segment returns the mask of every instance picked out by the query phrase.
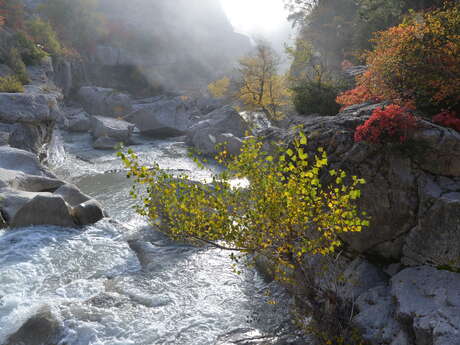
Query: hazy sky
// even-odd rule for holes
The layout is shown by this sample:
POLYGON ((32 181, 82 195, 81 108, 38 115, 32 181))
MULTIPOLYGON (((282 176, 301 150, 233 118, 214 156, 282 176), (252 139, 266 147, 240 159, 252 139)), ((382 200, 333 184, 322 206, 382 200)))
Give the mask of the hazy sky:
POLYGON ((289 25, 286 19, 287 13, 283 4, 283 0, 219 0, 223 3, 224 8, 236 31, 250 35, 259 34, 270 34, 281 29, 289 25))

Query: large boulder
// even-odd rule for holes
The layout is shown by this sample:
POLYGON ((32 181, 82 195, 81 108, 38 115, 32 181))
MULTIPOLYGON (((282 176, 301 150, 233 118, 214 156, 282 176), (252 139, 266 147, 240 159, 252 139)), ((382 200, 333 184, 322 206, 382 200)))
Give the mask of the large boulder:
POLYGON ((137 127, 143 134, 148 135, 161 137, 176 136, 185 134, 190 127, 195 123, 201 114, 197 107, 193 103, 189 102, 181 97, 177 97, 172 99, 165 99, 149 104, 141 104, 137 105, 135 110, 127 117, 131 122, 135 123, 137 127))
POLYGON ((54 94, 47 94, 37 93, 0 93, 0 122, 7 123, 24 123, 33 124, 49 122, 53 122, 57 120, 60 115, 60 111, 56 97, 54 94))
POLYGON ((401 323, 409 326, 413 331, 416 345, 458 345, 460 340, 460 274, 424 266, 425 267, 409 268, 402 271, 392 278, 391 294, 396 302, 396 317, 401 323))
POLYGON ((86 111, 92 115, 100 115, 112 117, 121 117, 132 111, 132 100, 130 95, 109 88, 105 88, 90 86, 85 86, 80 88, 78 93, 78 97, 86 111))
POLYGON ((241 138, 245 136, 250 130, 248 123, 244 120, 236 110, 229 106, 225 106, 210 113, 201 121, 190 128, 187 135, 187 143, 195 148, 203 154, 208 155, 213 155, 224 148, 230 153, 234 155, 238 154, 242 146, 242 142, 241 138))
POLYGON ((57 179, 44 176, 40 176, 27 174, 16 170, 11 170, 0 168, 0 189, 7 187, 19 190, 33 192, 53 191, 62 186, 65 183, 57 179))
POLYGON ((52 225, 66 227, 74 227, 76 224, 70 212, 70 207, 61 196, 48 193, 40 193, 18 210, 9 224, 11 228, 24 227, 38 225, 52 225))
POLYGON ((243 118, 237 110, 230 106, 224 106, 224 107, 217 109, 210 113, 206 115, 203 119, 188 130, 188 134, 189 136, 199 131, 211 128, 213 129, 215 133, 230 133, 237 137, 241 138, 245 136, 250 132, 250 128, 247 122, 243 118))
POLYGON ((19 171, 27 174, 55 178, 55 176, 47 169, 41 165, 39 161, 35 155, 29 152, 22 150, 14 148, 4 146, 0 148, 0 168, 19 171))
POLYGON ((23 207, 33 199, 37 194, 33 192, 21 191, 16 190, 7 188, 8 189, 0 189, 0 209, 4 220, 7 224, 11 224, 12 221, 18 212, 23 207))
POLYGON ((102 208, 101 204, 94 200, 90 200, 77 206, 72 209, 72 214, 75 219, 79 225, 88 225, 93 224, 104 218, 104 212, 102 208))
POLYGON ((134 129, 134 125, 125 121, 105 117, 97 116, 92 117, 91 132, 94 138, 97 139, 103 137, 108 137, 119 141, 120 142, 129 143, 134 129))
POLYGON ((66 128, 68 131, 75 132, 87 132, 90 130, 91 126, 91 118, 89 114, 84 111, 76 111, 78 112, 71 113, 66 116, 66 128))

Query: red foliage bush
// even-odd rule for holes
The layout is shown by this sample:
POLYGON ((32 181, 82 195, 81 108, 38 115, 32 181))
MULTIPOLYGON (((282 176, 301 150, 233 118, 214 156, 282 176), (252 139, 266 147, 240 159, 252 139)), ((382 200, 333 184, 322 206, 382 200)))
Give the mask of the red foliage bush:
POLYGON ((354 138, 355 142, 359 142, 363 141, 371 143, 394 142, 404 142, 407 138, 409 133, 417 127, 417 118, 404 107, 393 104, 383 108, 379 108, 375 109, 370 118, 362 125, 357 127, 355 133, 354 138))
POLYGON ((433 117, 433 121, 438 124, 447 127, 452 128, 459 132, 460 132, 460 119, 455 112, 445 111, 442 112, 433 117))

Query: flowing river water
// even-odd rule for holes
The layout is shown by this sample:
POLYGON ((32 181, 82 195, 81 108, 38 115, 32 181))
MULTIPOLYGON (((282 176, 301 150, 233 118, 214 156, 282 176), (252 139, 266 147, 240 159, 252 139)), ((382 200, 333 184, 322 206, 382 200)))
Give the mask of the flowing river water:
MULTIPOLYGON (((160 344, 183 345, 214 345, 219 337, 233 330, 247 328, 272 334, 290 324, 289 305, 291 301, 280 287, 263 279, 254 269, 243 269, 239 276, 232 271, 229 253, 209 248, 195 248, 175 243, 149 228, 145 220, 135 214, 132 208, 134 202, 129 198, 130 181, 126 177, 120 162, 113 152, 92 150, 89 135, 64 133, 62 145, 55 145, 53 169, 58 176, 79 186, 81 190, 101 202, 113 220, 107 219, 83 229, 67 229, 45 226, 0 232, 0 345, 31 316, 43 307, 49 308, 62 326, 60 345, 143 345, 160 344), (132 250, 134 244, 141 249, 142 256, 132 250), (279 300, 275 306, 267 302, 273 299, 279 300)), ((153 141, 140 138, 140 144, 134 147, 144 163, 158 162, 162 167, 177 172, 185 172, 197 180, 209 177, 213 170, 199 171, 193 161, 187 157, 187 149, 180 140, 153 141)))

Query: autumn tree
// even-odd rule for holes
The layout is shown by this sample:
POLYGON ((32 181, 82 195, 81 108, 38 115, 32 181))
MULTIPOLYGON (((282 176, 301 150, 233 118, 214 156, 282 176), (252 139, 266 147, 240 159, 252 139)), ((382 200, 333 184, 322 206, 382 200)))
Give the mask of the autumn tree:
POLYGON ((264 152, 262 143, 253 138, 246 140, 239 156, 229 157, 223 152, 215 158, 227 168, 223 172, 213 177, 212 184, 203 184, 191 181, 187 175, 175 176, 163 170, 156 164, 152 167, 141 166, 135 152, 118 153, 128 170, 128 176, 135 180, 131 194, 139 201, 137 211, 174 239, 191 241, 197 244, 209 244, 219 248, 235 251, 245 254, 263 254, 273 261, 275 277, 282 280, 290 278, 284 275, 286 267, 295 268, 309 255, 319 254, 326 255, 333 253, 341 244, 340 234, 361 231, 370 225, 367 217, 357 209, 357 202, 360 196, 360 187, 365 181, 355 176, 349 176, 343 171, 327 170, 328 160, 324 150, 319 149, 316 155, 309 156, 306 151, 307 138, 301 132, 290 148, 281 150, 274 157, 264 152), (231 181, 235 178, 249 180, 248 187, 233 187, 231 181), (319 176, 329 175, 328 183, 323 184, 319 176))
POLYGON ((224 78, 217 80, 213 82, 208 85, 208 90, 211 95, 216 98, 223 98, 227 96, 228 94, 231 82, 230 78, 226 77, 222 77, 224 78))
MULTIPOLYGON (((415 12, 401 24, 376 34, 374 41, 375 49, 366 54, 366 59, 369 69, 364 75, 358 78, 359 93, 367 98, 375 98, 389 100, 400 104, 410 102, 419 109, 431 114, 435 114, 444 109, 460 111, 460 3, 452 3, 443 8, 427 12, 415 12)), ((341 96, 340 102, 344 103, 351 98, 353 91, 341 96)))
POLYGON ((255 52, 241 59, 237 70, 239 77, 231 84, 229 78, 224 78, 210 84, 208 88, 211 94, 215 97, 220 98, 226 95, 243 103, 244 107, 250 110, 262 110, 271 118, 277 120, 283 117, 285 108, 290 104, 290 91, 288 87, 288 80, 285 75, 279 74, 280 58, 269 45, 260 41, 255 50, 255 52))
POLYGON ((280 58, 268 44, 261 42, 257 45, 255 53, 243 58, 239 62, 239 72, 241 76, 239 94, 240 100, 249 108, 254 110, 263 109, 272 119, 278 119, 282 117, 282 107, 289 105, 289 91, 287 85, 287 81, 285 76, 278 74, 278 70, 280 65, 280 58))

